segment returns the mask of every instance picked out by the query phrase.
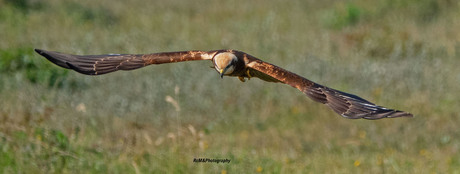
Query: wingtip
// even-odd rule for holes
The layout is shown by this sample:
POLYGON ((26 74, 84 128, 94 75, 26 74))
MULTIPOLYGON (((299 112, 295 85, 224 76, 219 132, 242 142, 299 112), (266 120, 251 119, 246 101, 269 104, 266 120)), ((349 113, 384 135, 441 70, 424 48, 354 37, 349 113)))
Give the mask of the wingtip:
POLYGON ((45 56, 47 51, 41 49, 35 48, 34 51, 39 54, 43 56, 45 56))
POLYGON ((50 51, 48 51, 40 49, 35 48, 34 51, 40 55, 47 59, 53 63, 61 67, 65 68, 70 69, 68 65, 67 67, 66 61, 67 63, 70 59, 67 56, 67 55, 61 53, 50 51))
POLYGON ((397 111, 398 114, 394 114, 396 115, 390 118, 399 117, 408 117, 413 118, 414 116, 414 115, 408 112, 401 111, 397 111))
POLYGON ((414 117, 412 113, 396 110, 392 110, 391 112, 383 113, 383 115, 379 114, 372 115, 364 117, 362 117, 362 118, 370 120, 376 120, 384 118, 393 118, 406 117, 410 117, 410 118, 414 117))
POLYGON ((47 51, 40 49, 35 48, 34 51, 44 57, 48 59, 52 57, 47 53, 47 51))
POLYGON ((44 51, 43 50, 36 48, 35 47, 34 51, 40 54, 44 51))

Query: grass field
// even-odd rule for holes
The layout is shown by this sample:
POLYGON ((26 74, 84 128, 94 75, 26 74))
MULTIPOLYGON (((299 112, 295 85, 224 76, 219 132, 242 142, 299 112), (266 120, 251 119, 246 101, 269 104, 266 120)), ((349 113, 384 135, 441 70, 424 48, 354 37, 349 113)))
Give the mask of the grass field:
POLYGON ((460 173, 460 113, 460 3, 452 0, 385 0, 378 2, 362 0, 350 1, 286 1, 276 0, 186 1, 52 0, 0 0, 0 173, 460 173), (414 118, 385 119, 374 121, 345 119, 323 105, 312 101, 299 91, 286 85, 269 83, 256 79, 241 84, 237 78, 221 78, 210 68, 211 62, 192 62, 160 65, 127 72, 118 72, 96 77, 86 76, 57 67, 33 52, 33 47, 75 54, 144 53, 189 50, 237 49, 297 73, 321 84, 358 95, 377 104, 414 113, 414 118), (211 158, 230 159, 231 163, 194 163, 193 158, 211 158))

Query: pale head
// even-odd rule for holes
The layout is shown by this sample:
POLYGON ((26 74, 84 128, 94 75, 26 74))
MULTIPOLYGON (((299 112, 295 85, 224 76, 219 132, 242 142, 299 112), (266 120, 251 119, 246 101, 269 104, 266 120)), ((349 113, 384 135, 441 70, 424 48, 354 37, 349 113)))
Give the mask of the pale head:
POLYGON ((233 53, 225 52, 223 53, 218 53, 213 59, 214 67, 220 74, 222 78, 224 76, 222 75, 227 75, 232 73, 235 69, 235 65, 238 59, 237 58, 233 53))

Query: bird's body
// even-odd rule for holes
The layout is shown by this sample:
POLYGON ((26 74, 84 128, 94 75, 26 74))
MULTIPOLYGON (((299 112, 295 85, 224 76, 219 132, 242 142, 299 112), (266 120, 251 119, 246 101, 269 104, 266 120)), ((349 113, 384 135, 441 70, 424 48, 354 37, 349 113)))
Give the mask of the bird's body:
POLYGON ((298 89, 313 100, 327 105, 336 112, 345 117, 355 119, 359 118, 370 119, 374 119, 400 117, 413 117, 410 113, 387 108, 376 105, 355 95, 343 92, 317 84, 303 77, 272 64, 263 61, 255 57, 243 52, 234 50, 194 51, 169 52, 146 54, 119 54, 97 55, 73 55, 37 49, 35 51, 57 65, 68 69, 72 69, 78 72, 89 75, 100 75, 120 70, 130 70, 139 68, 153 64, 172 63, 177 62, 197 60, 212 60, 215 70, 222 76, 234 76, 239 78, 243 83, 246 78, 256 77, 268 82, 278 82, 286 84, 298 89))

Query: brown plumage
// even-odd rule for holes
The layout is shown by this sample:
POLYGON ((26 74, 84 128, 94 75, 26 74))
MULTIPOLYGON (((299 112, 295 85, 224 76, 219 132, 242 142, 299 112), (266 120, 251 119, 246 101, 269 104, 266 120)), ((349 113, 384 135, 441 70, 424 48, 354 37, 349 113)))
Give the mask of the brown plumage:
POLYGON ((119 54, 97 55, 73 55, 56 52, 35 49, 35 51, 57 65, 68 69, 72 69, 78 72, 89 75, 99 75, 121 70, 131 70, 154 64, 170 63, 177 62, 197 60, 212 60, 215 70, 222 76, 235 76, 244 82, 246 78, 256 77, 269 82, 278 82, 287 84, 299 90, 315 101, 325 104, 337 113, 347 118, 356 119, 360 118, 369 119, 375 119, 399 117, 413 117, 410 113, 397 110, 391 109, 376 105, 355 95, 339 91, 313 82, 305 78, 274 65, 263 61, 243 52, 234 50, 194 51, 170 52, 147 54, 119 54))

